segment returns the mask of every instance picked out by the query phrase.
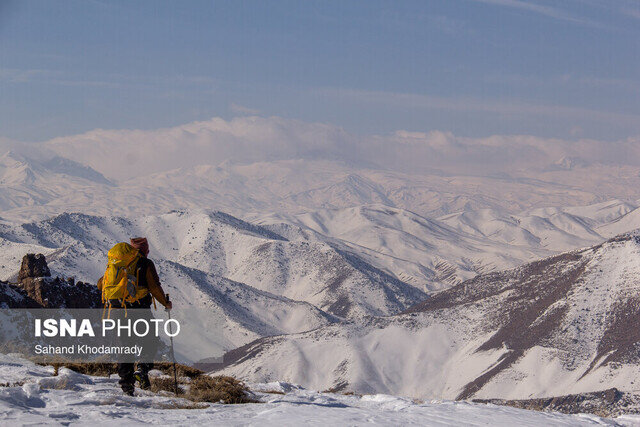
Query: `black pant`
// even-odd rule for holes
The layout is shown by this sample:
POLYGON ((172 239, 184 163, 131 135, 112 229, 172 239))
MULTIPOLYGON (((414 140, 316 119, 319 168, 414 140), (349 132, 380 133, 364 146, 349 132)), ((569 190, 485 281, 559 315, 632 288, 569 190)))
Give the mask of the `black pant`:
MULTIPOLYGON (((154 318, 150 309, 152 301, 151 296, 147 295, 134 303, 126 303, 127 311, 127 317, 134 321, 141 318, 148 319, 154 318)), ((158 344, 157 340, 153 340, 145 339, 145 346, 143 346, 143 354, 140 355, 144 362, 137 362, 137 367, 140 372, 146 375, 154 366, 153 361, 158 349, 158 344), (149 345, 153 341, 155 345, 149 345)), ((118 374, 120 377, 119 383, 124 392, 133 392, 135 388, 135 379, 134 375, 135 371, 135 364, 131 362, 118 363, 118 374)), ((124 319, 125 312, 119 300, 110 300, 112 309, 111 314, 114 319, 124 319)), ((136 342, 136 336, 129 337, 125 336, 119 338, 120 345, 133 346, 136 342)))
MULTIPOLYGON (((135 375, 134 377, 135 370, 134 363, 118 363, 118 374, 120 377, 119 384, 124 392, 133 392, 135 388, 135 375)), ((138 369, 143 375, 147 375, 150 370, 153 369, 154 363, 152 362, 144 363, 138 362, 137 365, 138 369)))

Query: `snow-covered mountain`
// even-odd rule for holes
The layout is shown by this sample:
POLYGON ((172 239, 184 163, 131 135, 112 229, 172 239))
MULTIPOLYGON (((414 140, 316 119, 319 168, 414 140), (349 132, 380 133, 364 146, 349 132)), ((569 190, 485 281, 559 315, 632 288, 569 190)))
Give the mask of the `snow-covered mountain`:
MULTIPOLYGON (((64 214, 49 220, 16 226, 4 225, 0 227, 0 271, 4 278, 11 278, 25 252, 41 252, 47 255, 52 273, 94 283, 104 272, 107 250, 115 243, 139 235, 147 236, 166 290, 186 318, 198 309, 202 325, 212 325, 212 341, 228 350, 262 336, 311 330, 342 318, 353 318, 365 315, 383 315, 397 313, 424 299, 425 293, 366 262, 355 254, 336 248, 321 240, 307 241, 292 241, 266 228, 248 223, 224 213, 203 211, 199 213, 176 212, 133 220, 117 217, 101 217, 78 214, 64 214)), ((201 356, 209 353, 196 348, 193 353, 201 356)), ((198 330, 197 334, 206 334, 206 330, 198 330)))
POLYGON ((613 201, 603 204, 572 208, 546 208, 510 215, 490 210, 472 211, 431 219, 400 209, 377 205, 340 209, 326 209, 300 214, 246 214, 248 222, 220 213, 208 213, 199 210, 133 219, 79 215, 62 215, 50 220, 16 226, 7 224, 4 232, 14 249, 5 250, 0 267, 0 274, 11 275, 24 253, 38 251, 52 253, 59 249, 78 251, 79 259, 100 260, 96 262, 75 261, 63 268, 65 274, 77 276, 83 280, 95 280, 103 271, 102 258, 109 245, 133 235, 147 235, 160 258, 246 284, 261 290, 312 304, 327 312, 344 317, 360 314, 377 315, 396 313, 424 296, 422 292, 446 288, 481 273, 501 270, 576 247, 584 247, 603 241, 611 227, 623 228, 625 221, 632 225, 639 210, 629 203, 613 201))
POLYGON ((73 161, 59 157, 53 157, 43 161, 33 160, 13 151, 9 151, 0 156, 0 211, 5 211, 33 206, 39 206, 44 205, 66 195, 72 190, 87 191, 92 188, 110 187, 114 185, 101 174, 90 168, 73 161))
POLYGON ((373 318, 360 322, 335 324, 304 333, 260 339, 228 354, 223 372, 251 381, 267 381, 276 378, 319 389, 353 390, 366 393, 387 393, 426 398, 469 398, 498 397, 509 399, 556 396, 612 388, 635 390, 640 379, 640 357, 637 350, 640 316, 637 284, 640 280, 640 236, 628 233, 587 249, 569 252, 502 272, 482 275, 434 295, 401 315, 373 318))
MULTIPOLYGON (((531 178, 416 175, 360 167, 334 161, 289 160, 243 164, 225 162, 217 166, 201 166, 172 170, 113 184, 93 169, 60 157, 36 161, 10 151, 0 161, 0 218, 17 223, 57 216, 62 212, 78 212, 90 215, 119 216, 134 218, 182 209, 194 210, 209 209, 221 210, 237 217, 270 225, 280 222, 311 229, 374 253, 367 255, 369 261, 378 256, 388 258, 377 265, 404 281, 433 289, 468 278, 477 272, 511 267, 523 262, 573 248, 594 244, 602 239, 640 226, 639 213, 632 213, 638 206, 634 200, 611 200, 594 205, 588 205, 605 197, 594 190, 584 191, 577 183, 561 184, 531 178), (408 224, 423 223, 424 230, 413 233, 408 224), (457 246, 456 250, 431 250, 434 246, 457 246), (392 219, 394 213, 402 212, 402 220, 392 219), (373 211, 388 212, 371 219, 373 211), (425 247, 428 260, 422 259, 425 247), (386 236, 373 238, 378 232, 386 236)), ((611 188, 603 194, 621 194, 621 188, 633 188, 633 177, 625 177, 626 186, 611 188)), ((570 173, 584 173, 583 167, 570 173)))
POLYGON ((92 169, 59 157, 43 161, 30 160, 10 152, 4 163, 5 189, 0 194, 0 217, 18 222, 52 217, 64 212, 135 217, 178 209, 216 209, 241 217, 253 212, 263 214, 272 212, 294 214, 325 209, 341 209, 364 205, 378 204, 410 211, 429 218, 466 211, 488 209, 505 214, 518 214, 526 210, 554 206, 582 206, 618 198, 633 202, 639 197, 635 189, 640 187, 639 171, 626 168, 613 169, 596 165, 576 170, 544 172, 541 180, 538 175, 517 175, 469 176, 431 173, 424 175, 385 170, 329 160, 285 160, 244 164, 225 161, 216 165, 204 165, 174 169, 119 181, 113 185, 92 169))
MULTIPOLYGON (((606 168, 592 172, 602 179, 598 184, 587 170, 552 172, 548 179, 539 179, 535 176, 472 176, 437 174, 413 174, 364 167, 336 161, 318 160, 283 160, 245 164, 229 162, 178 169, 132 179, 122 183, 120 191, 133 195, 163 195, 154 200, 160 210, 201 207, 214 208, 242 217, 248 212, 298 213, 323 209, 338 209, 371 204, 379 204, 411 211, 430 218, 467 210, 492 209, 513 213, 535 208, 554 206, 581 206, 617 198, 628 200, 638 200, 637 188, 640 184, 637 170, 610 171, 606 168), (616 182, 616 172, 623 173, 616 182), (590 183, 586 190, 580 183, 590 183), (562 181, 571 178, 569 185, 562 181), (582 179, 575 179, 574 175, 580 175, 582 179)), ((143 205, 129 207, 135 215, 148 214, 148 197, 142 197, 143 205)))
POLYGON ((362 258, 406 282, 430 291, 446 288, 481 273, 502 270, 568 250, 597 244, 616 234, 640 228, 640 211, 636 205, 618 200, 614 200, 588 206, 534 209, 515 214, 488 209, 466 211, 435 218, 427 218, 408 211, 379 204, 341 209, 327 209, 298 214, 249 214, 248 219, 284 235, 291 239, 323 239, 334 245, 359 254, 362 258))
POLYGON ((297 215, 274 214, 253 216, 252 221, 297 240, 324 240, 335 246, 357 254, 368 262, 381 268, 400 279, 426 291, 432 291, 448 287, 481 273, 516 266, 525 261, 547 256, 553 252, 541 246, 510 244, 471 234, 463 230, 457 230, 440 220, 426 218, 405 210, 378 205, 339 209, 325 209, 297 215))
POLYGON ((513 245, 543 247, 551 250, 562 251, 568 248, 584 246, 588 243, 594 243, 621 233, 636 229, 640 223, 632 219, 640 214, 637 203, 632 203, 619 200, 610 200, 605 202, 583 206, 567 206, 530 209, 519 213, 507 213, 503 211, 487 210, 469 210, 443 216, 438 219, 458 230, 466 232, 473 235, 513 245))

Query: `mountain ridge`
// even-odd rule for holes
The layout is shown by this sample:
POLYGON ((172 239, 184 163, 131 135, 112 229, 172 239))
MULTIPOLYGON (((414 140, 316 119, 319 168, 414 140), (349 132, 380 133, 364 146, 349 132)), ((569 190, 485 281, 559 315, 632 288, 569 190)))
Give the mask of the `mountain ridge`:
POLYGON ((329 388, 366 393, 384 392, 422 398, 483 398, 522 399, 563 395, 603 390, 612 386, 624 391, 633 391, 636 381, 640 381, 640 359, 635 345, 640 327, 640 301, 634 283, 640 279, 640 230, 613 238, 589 248, 571 251, 508 270, 482 275, 434 294, 423 302, 398 315, 367 318, 355 323, 330 325, 313 331, 255 341, 232 353, 227 365, 217 372, 235 375, 247 380, 276 378, 318 388, 329 388), (315 360, 313 367, 301 362, 312 348, 315 360), (278 364, 277 360, 287 360, 286 366, 278 364))

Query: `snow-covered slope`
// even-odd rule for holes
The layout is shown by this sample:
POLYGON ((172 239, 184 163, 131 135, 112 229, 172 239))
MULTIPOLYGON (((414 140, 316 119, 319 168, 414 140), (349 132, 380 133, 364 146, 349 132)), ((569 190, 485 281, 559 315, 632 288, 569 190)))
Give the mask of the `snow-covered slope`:
POLYGON ((454 228, 481 237, 514 245, 541 247, 556 251, 563 251, 569 248, 584 246, 600 241, 607 237, 636 229, 635 223, 629 219, 637 215, 638 205, 618 200, 611 200, 606 202, 582 206, 569 206, 538 208, 516 213, 492 210, 469 210, 441 217, 438 219, 454 228), (619 233, 613 234, 611 225, 622 221, 625 225, 615 228, 619 233))
MULTIPOLYGON (((365 312, 369 314, 388 314, 399 311, 423 295, 406 288, 407 283, 421 291, 439 290, 473 277, 477 274, 501 270, 577 247, 584 247, 603 241, 608 234, 607 227, 625 228, 624 223, 635 224, 632 220, 639 210, 629 203, 612 201, 607 203, 580 207, 539 209, 511 215, 491 210, 468 211, 435 219, 426 218, 405 210, 378 205, 339 209, 326 209, 299 214, 246 214, 248 222, 220 213, 209 215, 200 210, 134 219, 72 215, 63 215, 49 221, 24 224, 18 230, 33 230, 31 237, 12 231, 7 232, 16 249, 6 250, 0 260, 0 271, 7 277, 25 252, 39 250, 37 245, 46 246, 45 253, 67 246, 82 253, 88 247, 92 255, 77 257, 99 260, 110 242, 135 234, 150 236, 157 256, 200 270, 229 278, 268 292, 311 303, 326 311, 342 316, 365 312), (349 294, 349 305, 341 296, 349 294), (367 286, 369 282, 379 283, 373 288, 367 286)), ((102 273, 103 263, 74 261, 64 273, 94 281, 102 273)), ((6 230, 15 230, 16 226, 8 225, 6 230)))
MULTIPOLYGON (((178 309, 173 312, 174 318, 178 319, 182 325, 180 337, 177 341, 176 355, 179 360, 186 363, 192 363, 202 359, 204 354, 213 357, 222 356, 225 351, 239 346, 247 342, 261 337, 314 329, 339 320, 306 302, 292 300, 285 297, 261 291, 245 284, 214 275, 170 261, 160 260, 156 265, 165 285, 164 290, 169 293, 173 302, 178 309)), ((160 312, 156 316, 164 317, 160 312)))
POLYGON ((357 253, 368 262, 421 289, 432 291, 451 286, 480 273, 513 267, 525 261, 543 257, 554 253, 539 245, 510 244, 482 236, 473 235, 464 230, 457 230, 440 220, 426 218, 405 210, 378 205, 339 209, 320 210, 297 215, 253 215, 252 220, 273 230, 287 235, 290 239, 307 240, 312 239, 325 240, 336 246, 357 253), (288 225, 292 225, 297 232, 293 233, 288 225))
MULTIPOLYGON (((199 212, 176 212, 132 220, 116 217, 101 217, 78 214, 64 214, 47 221, 25 224, 21 226, 6 225, 0 228, 1 242, 5 249, 0 256, 0 269, 6 278, 15 272, 15 260, 22 256, 25 250, 35 251, 39 250, 48 255, 53 272, 87 281, 94 281, 104 273, 106 252, 115 242, 142 235, 149 239, 153 259, 167 260, 175 264, 160 264, 163 277, 177 265, 246 284, 255 290, 310 303, 329 313, 346 318, 364 315, 380 315, 396 313, 425 298, 424 293, 367 263, 354 254, 339 250, 323 242, 290 241, 268 229, 248 223, 222 212, 199 212)), ((167 286, 177 288, 181 286, 180 280, 165 280, 167 286)), ((305 330, 318 324, 302 322, 298 330, 305 330)), ((269 316, 269 310, 264 310, 263 315, 269 316)))
POLYGON ((513 214, 489 209, 465 211, 436 218, 426 218, 409 211, 378 204, 341 209, 323 209, 295 215, 279 214, 260 214, 246 215, 251 221, 269 228, 294 240, 324 240, 359 254, 364 259, 404 281, 428 290, 439 290, 470 278, 480 273, 502 270, 568 250, 594 245, 610 237, 612 230, 624 232, 640 227, 640 212, 635 205, 617 200, 604 203, 576 207, 540 208, 513 214))
POLYGON ((604 202, 581 206, 565 206, 537 208, 515 213, 487 209, 479 210, 468 210, 440 217, 439 220, 459 231, 463 231, 475 236, 512 245, 538 247, 554 251, 560 251, 590 245, 611 237, 640 228, 640 208, 637 202, 631 202, 614 199, 604 202))
POLYGON ((593 415, 571 415, 538 412, 493 405, 445 401, 420 402, 386 395, 349 396, 311 391, 287 383, 249 384, 254 396, 260 403, 234 405, 204 404, 199 407, 192 402, 169 395, 163 395, 137 390, 138 397, 123 396, 117 384, 117 379, 84 375, 62 368, 58 376, 52 376, 54 368, 40 366, 11 355, 0 355, 0 375, 7 385, 0 388, 0 418, 6 425, 29 424, 95 425, 110 424, 131 425, 153 424, 166 425, 187 425, 200 424, 281 426, 286 425, 378 425, 455 426, 463 425, 524 426, 536 427, 543 425, 566 426, 605 425, 635 425, 640 419, 632 415, 607 420, 593 415))
POLYGON ((92 188, 110 188, 113 184, 102 175, 90 168, 70 160, 59 157, 54 157, 44 161, 39 161, 28 158, 16 152, 10 151, 0 156, 0 211, 25 208, 31 206, 42 206, 68 194, 72 191, 85 192, 92 188))
POLYGON ((318 389, 335 388, 370 393, 385 393, 434 398, 502 397, 508 399, 555 396, 617 387, 622 390, 634 390, 640 378, 640 359, 636 347, 640 322, 638 287, 640 280, 640 238, 636 235, 625 235, 592 248, 566 253, 503 272, 482 275, 434 295, 402 315, 370 319, 364 322, 332 325, 305 333, 260 339, 228 354, 224 372, 252 381, 285 380, 318 389))

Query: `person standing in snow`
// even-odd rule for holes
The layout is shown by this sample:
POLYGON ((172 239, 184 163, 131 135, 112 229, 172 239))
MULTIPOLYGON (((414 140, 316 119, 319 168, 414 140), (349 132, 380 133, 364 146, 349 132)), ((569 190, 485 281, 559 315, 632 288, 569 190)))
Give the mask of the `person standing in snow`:
MULTIPOLYGON (((146 288, 148 291, 144 297, 138 299, 134 302, 126 302, 116 299, 109 299, 106 303, 110 308, 144 309, 148 310, 148 313, 136 309, 137 316, 141 315, 146 318, 151 318, 153 317, 150 309, 154 299, 156 300, 168 310, 172 309, 172 302, 168 301, 160 282, 154 263, 147 257, 149 253, 149 245, 147 239, 143 237, 130 238, 130 245, 138 251, 140 256, 137 262, 138 280, 138 286, 142 288, 146 288)), ((144 362, 138 362, 138 369, 134 370, 134 363, 118 363, 118 373, 120 377, 119 383, 124 393, 133 397, 136 379, 141 388, 147 390, 150 386, 150 381, 147 373, 153 368, 153 362, 148 360, 144 362)), ((102 293, 104 282, 104 276, 98 280, 97 286, 102 293)), ((148 359, 150 353, 155 353, 156 349, 144 349, 148 359)))

